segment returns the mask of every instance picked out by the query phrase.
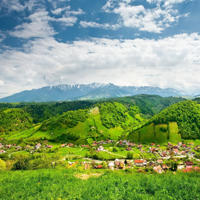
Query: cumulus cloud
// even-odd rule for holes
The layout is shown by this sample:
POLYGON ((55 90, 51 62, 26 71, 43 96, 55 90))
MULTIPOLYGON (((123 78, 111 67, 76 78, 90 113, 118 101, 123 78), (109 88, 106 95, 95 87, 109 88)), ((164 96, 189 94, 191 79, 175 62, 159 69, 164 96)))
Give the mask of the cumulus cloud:
POLYGON ((125 40, 98 38, 91 38, 91 40, 80 40, 69 43, 61 43, 50 37, 42 39, 38 38, 24 46, 24 51, 16 50, 7 50, 0 54, 0 80, 4 82, 1 92, 9 95, 27 89, 38 88, 47 85, 66 84, 87 83, 96 82, 107 83, 111 82, 118 85, 128 85, 143 86, 147 85, 163 87, 163 88, 170 87, 185 90, 191 92, 200 88, 200 81, 199 77, 200 71, 200 35, 194 33, 189 35, 185 34, 175 35, 175 36, 157 40, 143 39, 125 40), (146 76, 151 74, 157 74, 157 76, 146 76))
MULTIPOLYGON (((51 27, 50 22, 55 22, 59 23, 63 26, 73 26, 77 21, 77 17, 73 16, 72 14, 68 15, 69 14, 64 14, 60 17, 56 18, 54 17, 50 17, 48 12, 44 9, 38 9, 36 12, 28 16, 26 19, 29 22, 25 22, 15 27, 14 30, 9 32, 10 35, 15 37, 27 39, 36 37, 41 38, 49 37, 54 35, 57 33, 56 32, 52 26, 51 27)), ((82 11, 78 10, 77 12, 79 13, 82 11)), ((70 12, 74 12, 72 11, 67 11, 70 12)), ((58 13, 58 11, 55 12, 58 13)))
POLYGON ((48 16, 48 12, 44 10, 39 10, 31 15, 26 19, 31 22, 24 23, 15 27, 14 30, 15 31, 10 31, 10 35, 12 36, 26 39, 34 37, 45 37, 52 36, 56 34, 53 28, 49 25, 49 21, 51 20, 51 17, 48 16))
POLYGON ((54 15, 58 15, 62 13, 62 12, 66 10, 70 10, 70 6, 66 6, 68 7, 58 8, 56 9, 51 11, 54 15))
POLYGON ((38 7, 36 8, 41 7, 41 3, 44 3, 44 0, 30 0, 24 1, 22 4, 22 1, 18 0, 1 0, 0 7, 0 11, 3 8, 9 13, 13 11, 21 12, 25 10, 25 9, 29 9, 27 10, 31 11, 34 9, 32 8, 38 7))
POLYGON ((165 29, 173 25, 177 22, 179 18, 187 15, 179 15, 178 10, 174 9, 171 5, 176 3, 180 3, 184 1, 185 0, 169 0, 165 1, 161 0, 147 0, 147 2, 156 4, 154 8, 146 8, 142 5, 133 5, 131 4, 132 0, 122 0, 118 1, 112 0, 108 0, 107 2, 102 8, 103 11, 109 13, 114 13, 119 15, 120 16, 121 24, 127 27, 131 27, 139 29, 141 31, 160 33, 165 29), (161 5, 162 2, 165 2, 164 5, 161 5))

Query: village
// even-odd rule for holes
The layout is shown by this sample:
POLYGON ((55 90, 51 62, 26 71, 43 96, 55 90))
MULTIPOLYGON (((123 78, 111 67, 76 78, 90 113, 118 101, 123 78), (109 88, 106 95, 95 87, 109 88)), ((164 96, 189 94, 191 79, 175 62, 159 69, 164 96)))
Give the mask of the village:
MULTIPOLYGON (((188 172, 195 171, 200 172, 200 161, 196 155, 200 152, 200 145, 195 146, 192 142, 185 144, 178 142, 175 146, 169 142, 167 144, 161 145, 153 143, 149 145, 145 144, 136 144, 132 142, 125 140, 116 141, 112 140, 103 141, 94 141, 89 145, 75 145, 72 143, 68 143, 52 145, 48 144, 48 140, 44 143, 38 143, 33 146, 29 145, 24 146, 20 146, 15 144, 3 144, 3 139, 1 138, 2 142, 0 145, 0 154, 7 154, 11 155, 15 153, 25 153, 29 154, 48 153, 62 153, 62 161, 64 160, 68 162, 68 167, 74 168, 77 164, 81 165, 86 169, 90 169, 95 168, 95 169, 126 170, 134 170, 138 172, 152 172, 161 173, 165 172, 169 170, 174 171, 181 170, 184 172, 188 172)), ((55 162, 51 164, 54 166, 55 162)))

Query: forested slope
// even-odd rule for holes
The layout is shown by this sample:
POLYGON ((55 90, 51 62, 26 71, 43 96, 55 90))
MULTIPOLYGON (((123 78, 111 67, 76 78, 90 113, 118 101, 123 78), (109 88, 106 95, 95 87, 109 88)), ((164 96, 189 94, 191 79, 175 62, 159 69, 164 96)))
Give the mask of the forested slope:
POLYGON ((13 108, 9 109, 0 109, 0 133, 3 134, 13 131, 20 131, 25 130, 32 127, 33 125, 33 120, 31 116, 28 113, 21 109, 17 108, 13 108))
POLYGON ((129 138, 131 138, 137 141, 144 142, 142 141, 148 142, 146 141, 157 142, 166 142, 170 140, 176 142, 174 141, 179 141, 182 139, 200 139, 200 105, 196 102, 189 100, 174 104, 163 110, 159 113, 155 115, 145 123, 142 128, 135 130, 129 134, 129 138), (160 140, 157 139, 160 138, 160 140))

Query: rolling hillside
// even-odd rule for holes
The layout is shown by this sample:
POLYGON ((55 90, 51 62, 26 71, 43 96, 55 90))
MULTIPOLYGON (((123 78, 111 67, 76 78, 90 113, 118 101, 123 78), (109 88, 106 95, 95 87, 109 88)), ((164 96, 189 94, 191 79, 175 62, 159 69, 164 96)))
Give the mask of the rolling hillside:
POLYGON ((31 116, 26 112, 23 110, 19 108, 12 108, 10 109, 0 109, 0 133, 3 134, 7 134, 10 132, 16 132, 25 130, 30 128, 33 127, 33 120, 31 116))
POLYGON ((170 106, 159 113, 153 116, 143 127, 136 130, 129 134, 128 138, 133 140, 137 142, 151 142, 162 143, 170 141, 175 143, 184 139, 200 139, 200 105, 195 102, 188 100, 189 101, 180 102, 170 106))
POLYGON ((21 129, 16 133, 11 130, 5 134, 2 133, 1 136, 6 138, 10 140, 13 139, 26 139, 30 140, 32 137, 36 140, 43 140, 47 139, 53 142, 72 142, 78 144, 86 143, 90 143, 94 140, 118 139, 124 134, 126 135, 132 128, 137 126, 146 121, 139 114, 140 110, 137 106, 133 107, 127 108, 123 105, 117 102, 112 103, 110 102, 105 102, 103 103, 99 103, 92 107, 87 109, 81 109, 74 111, 70 111, 63 113, 65 114, 55 116, 48 119, 28 130, 21 129))
POLYGON ((22 107, 20 108, 1 108, 1 132, 0 136, 10 140, 16 139, 31 140, 39 141, 47 139, 51 141, 60 143, 65 142, 71 142, 77 144, 83 144, 90 143, 95 140, 101 140, 112 139, 116 140, 128 138, 130 140, 136 142, 148 143, 152 142, 159 143, 165 143, 168 141, 175 143, 184 139, 200 139, 200 105, 192 100, 184 101, 184 99, 171 97, 165 98, 153 95, 138 95, 136 96, 101 100, 97 101, 85 101, 65 102, 56 103, 54 102, 46 104, 42 103, 28 104, 14 104, 22 107), (84 109, 75 110, 76 106, 84 109), (69 111, 63 112, 64 109, 69 111), (152 115, 154 117, 147 118, 152 115), (169 104, 173 104, 168 107, 169 104))

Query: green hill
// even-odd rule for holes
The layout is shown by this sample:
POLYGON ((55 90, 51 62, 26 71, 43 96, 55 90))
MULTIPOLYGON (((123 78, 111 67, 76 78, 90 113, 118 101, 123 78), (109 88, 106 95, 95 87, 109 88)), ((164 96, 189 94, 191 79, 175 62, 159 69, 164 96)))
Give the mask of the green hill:
POLYGON ((188 100, 189 101, 180 102, 170 106, 159 113, 153 116, 143 127, 138 129, 134 131, 129 134, 128 138, 133 140, 137 142, 152 142, 163 143, 169 141, 175 143, 184 139, 200 139, 200 105, 195 102, 188 100))
POLYGON ((3 134, 7 134, 10 132, 22 131, 31 128, 33 125, 33 120, 31 116, 28 113, 21 109, 17 108, 12 108, 8 109, 0 109, 0 133, 3 134))
MULTIPOLYGON (((78 144, 87 143, 91 143, 93 140, 118 139, 123 135, 126 135, 134 126, 135 128, 146 121, 140 115, 140 109, 136 106, 131 106, 128 108, 120 103, 116 102, 104 102, 97 104, 91 108, 65 112, 64 114, 55 116, 43 121, 42 123, 28 130, 21 129, 18 126, 18 132, 14 132, 11 130, 7 135, 3 135, 8 139, 26 139, 30 140, 31 138, 40 140, 41 139, 45 140, 46 139, 56 142, 62 143, 63 142, 72 142, 78 144)), ((21 109, 9 109, 4 111, 6 112, 9 110, 19 110, 21 109)), ((33 124, 29 123, 30 127, 33 124)), ((21 110, 22 111, 26 113, 25 111, 21 110)))
POLYGON ((108 99, 107 101, 114 102, 118 102, 122 104, 127 107, 132 106, 130 105, 135 105, 139 107, 141 112, 142 113, 144 117, 149 118, 158 113, 162 110, 170 106, 171 105, 181 101, 185 101, 186 99, 179 97, 163 97, 156 95, 152 95, 140 94, 142 95, 129 96, 125 97, 113 98, 108 99))
POLYGON ((190 101, 183 101, 185 99, 170 97, 165 98, 155 95, 137 95, 137 96, 89 101, 59 102, 35 103, 0 104, 0 107, 5 107, 0 110, 2 112, 0 122, 2 124, 1 129, 1 136, 9 140, 17 140, 21 139, 26 140, 33 140, 37 141, 47 139, 53 142, 61 143, 66 142, 70 142, 78 144, 89 143, 95 140, 100 140, 113 139, 115 140, 127 138, 136 142, 155 142, 162 143, 181 139, 180 135, 181 133, 182 138, 191 139, 199 138, 198 132, 195 131, 200 129, 196 122, 190 127, 191 119, 189 112, 194 113, 190 107, 187 111, 188 106, 188 102, 191 106, 195 110, 199 108, 198 104, 190 101), (184 115, 185 123, 182 123, 182 116, 179 116, 177 109, 182 111, 184 113, 188 113, 189 118, 184 115), (159 113, 158 112, 168 106, 176 102, 180 102, 171 106, 159 113), (175 126, 178 126, 172 132, 171 129, 175 126), (170 114, 175 112, 176 118, 170 114), (151 115, 155 115, 151 119, 147 120, 151 115), (7 107, 12 107, 12 106, 16 108, 4 108, 7 107), (181 107, 181 110, 179 105, 186 105, 181 107), (164 116, 168 116, 166 121, 164 116), (188 133, 185 131, 191 131, 188 133))

